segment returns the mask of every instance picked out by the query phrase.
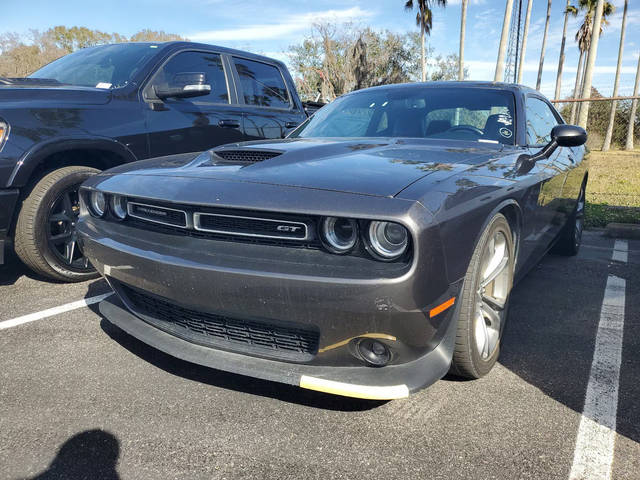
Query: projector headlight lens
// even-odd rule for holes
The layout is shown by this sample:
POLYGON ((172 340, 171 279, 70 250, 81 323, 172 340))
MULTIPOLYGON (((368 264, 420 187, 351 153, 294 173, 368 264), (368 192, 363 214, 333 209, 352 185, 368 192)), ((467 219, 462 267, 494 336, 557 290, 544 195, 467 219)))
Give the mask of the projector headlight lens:
POLYGON ((93 191, 90 195, 90 210, 94 217, 100 217, 104 216, 106 209, 106 197, 103 192, 97 191, 93 191))
POLYGON ((321 236, 324 243, 327 248, 334 253, 343 254, 348 252, 357 244, 358 232, 357 222, 352 219, 332 217, 327 217, 322 220, 321 229, 321 236))
POLYGON ((126 218, 127 214, 127 207, 126 198, 122 196, 118 195, 112 195, 110 203, 111 208, 111 212, 116 219, 122 220, 126 218))
POLYGON ((407 229, 403 226, 394 222, 372 221, 369 226, 368 233, 369 244, 374 254, 385 260, 392 260, 398 258, 406 252, 409 241, 409 235, 407 229))

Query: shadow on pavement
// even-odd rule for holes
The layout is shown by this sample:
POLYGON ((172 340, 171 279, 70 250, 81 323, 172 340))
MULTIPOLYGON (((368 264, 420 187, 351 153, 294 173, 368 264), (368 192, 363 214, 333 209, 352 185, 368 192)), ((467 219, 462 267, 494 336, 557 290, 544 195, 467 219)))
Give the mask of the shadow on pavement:
MULTIPOLYGON (((164 353, 139 341, 108 321, 103 317, 100 324, 103 331, 123 347, 143 360, 173 375, 210 385, 235 391, 257 395, 315 408, 340 411, 364 411, 379 407, 388 402, 347 398, 303 389, 295 386, 253 378, 221 371, 187 362, 164 353)), ((97 304, 90 307, 96 314, 100 315, 97 304)))
POLYGON ((120 478, 116 470, 120 449, 118 439, 111 433, 96 429, 85 431, 75 435, 69 439, 60 447, 55 458, 44 472, 28 479, 33 480, 90 479, 116 480, 120 478))
POLYGON ((12 253, 6 251, 5 261, 4 265, 0 265, 0 286, 7 286, 15 284, 21 277, 27 277, 36 280, 46 282, 57 283, 35 274, 30 270, 12 253))

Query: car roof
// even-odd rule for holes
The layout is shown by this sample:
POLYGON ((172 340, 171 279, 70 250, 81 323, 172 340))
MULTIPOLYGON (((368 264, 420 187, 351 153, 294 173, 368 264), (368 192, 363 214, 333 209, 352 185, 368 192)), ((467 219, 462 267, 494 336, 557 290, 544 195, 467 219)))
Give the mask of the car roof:
POLYGON ((371 87, 357 91, 359 92, 372 90, 385 89, 420 88, 441 88, 445 87, 466 88, 486 88, 499 90, 516 91, 523 93, 536 93, 542 95, 538 91, 524 85, 512 83, 488 81, 431 81, 427 82, 416 82, 395 84, 371 87))

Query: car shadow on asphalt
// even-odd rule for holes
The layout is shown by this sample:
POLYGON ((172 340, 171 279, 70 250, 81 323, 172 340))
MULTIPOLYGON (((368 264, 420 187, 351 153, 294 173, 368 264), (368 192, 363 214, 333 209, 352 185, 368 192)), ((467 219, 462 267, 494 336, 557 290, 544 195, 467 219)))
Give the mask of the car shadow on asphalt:
POLYGON ((16 256, 11 253, 7 252, 5 258, 5 263, 0 266, 0 286, 5 286, 14 285, 20 278, 25 277, 39 281, 53 283, 59 283, 52 280, 46 279, 34 273, 23 264, 16 256))
POLYGON ((120 443, 114 435, 102 430, 95 429, 81 432, 73 436, 63 443, 53 460, 45 471, 32 477, 25 478, 25 480, 91 479, 114 480, 120 479, 116 469, 120 451, 120 443))
POLYGON ((195 364, 179 359, 147 345, 127 333, 104 318, 99 311, 98 303, 88 307, 94 312, 101 317, 100 327, 111 338, 123 347, 143 360, 171 374, 194 381, 221 388, 266 397, 310 407, 328 410, 351 412, 371 410, 387 403, 386 401, 376 401, 342 397, 304 389, 294 386, 226 372, 195 364))

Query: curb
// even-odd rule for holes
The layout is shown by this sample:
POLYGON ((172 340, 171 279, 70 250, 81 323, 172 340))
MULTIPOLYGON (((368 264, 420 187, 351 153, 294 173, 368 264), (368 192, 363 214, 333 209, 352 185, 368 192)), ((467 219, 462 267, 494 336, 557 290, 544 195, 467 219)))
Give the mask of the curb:
POLYGON ((605 235, 609 237, 616 238, 640 239, 640 224, 614 223, 608 223, 605 229, 605 235))

